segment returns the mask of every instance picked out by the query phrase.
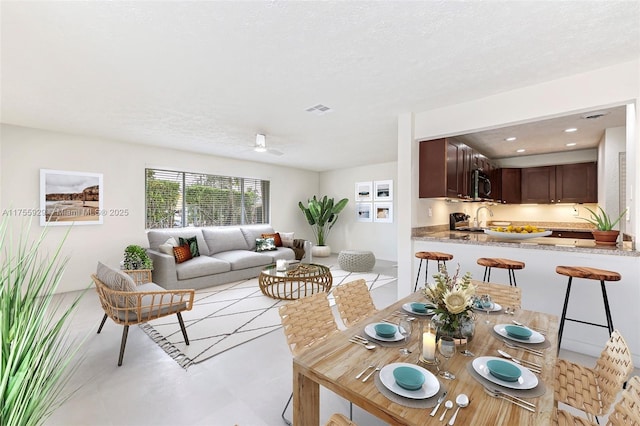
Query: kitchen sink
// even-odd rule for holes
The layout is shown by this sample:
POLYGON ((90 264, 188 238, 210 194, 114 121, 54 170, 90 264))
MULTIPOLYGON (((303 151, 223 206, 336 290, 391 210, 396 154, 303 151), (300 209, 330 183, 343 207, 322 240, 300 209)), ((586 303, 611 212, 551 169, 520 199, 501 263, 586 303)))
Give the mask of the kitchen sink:
POLYGON ((486 229, 488 228, 463 226, 464 227, 460 227, 456 228, 456 231, 477 232, 484 232, 485 228, 486 229))

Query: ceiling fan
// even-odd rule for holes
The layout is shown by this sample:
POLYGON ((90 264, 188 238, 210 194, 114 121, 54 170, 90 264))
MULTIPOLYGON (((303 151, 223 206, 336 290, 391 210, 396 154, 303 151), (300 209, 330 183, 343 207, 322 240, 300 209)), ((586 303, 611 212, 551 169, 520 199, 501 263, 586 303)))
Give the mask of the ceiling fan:
POLYGON ((253 147, 253 151, 261 153, 266 152, 275 155, 279 156, 283 155, 283 152, 273 149, 267 147, 266 140, 266 135, 262 134, 256 134, 256 139, 255 144, 253 147))

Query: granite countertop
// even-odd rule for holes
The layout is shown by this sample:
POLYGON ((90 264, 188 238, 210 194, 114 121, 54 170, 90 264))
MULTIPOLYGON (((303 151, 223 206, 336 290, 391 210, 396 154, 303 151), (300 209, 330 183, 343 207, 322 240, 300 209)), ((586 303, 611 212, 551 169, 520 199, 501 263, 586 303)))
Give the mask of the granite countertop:
MULTIPOLYGON (((635 251, 633 241, 626 241, 619 243, 615 246, 596 246, 595 240, 589 239, 542 237, 523 240, 509 240, 492 237, 482 232, 452 231, 448 229, 448 225, 413 228, 412 239, 419 241, 430 241, 434 240, 451 243, 479 245, 485 245, 520 248, 576 252, 626 256, 640 256, 640 252, 635 251)), ((560 229, 555 226, 546 226, 545 229, 552 230, 574 231, 579 230, 584 232, 585 228, 567 227, 560 229)))

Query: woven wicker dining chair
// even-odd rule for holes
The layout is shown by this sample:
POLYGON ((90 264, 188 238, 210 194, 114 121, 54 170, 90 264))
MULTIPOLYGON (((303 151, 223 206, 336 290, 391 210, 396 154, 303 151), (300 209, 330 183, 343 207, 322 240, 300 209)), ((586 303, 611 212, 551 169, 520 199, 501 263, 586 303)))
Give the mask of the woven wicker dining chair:
MULTIPOLYGON (((614 406, 613 410, 608 417, 607 425, 618 426, 640 425, 640 376, 634 376, 629 380, 627 389, 622 391, 620 399, 614 406)), ((582 417, 575 416, 567 411, 563 410, 557 410, 557 415, 555 421, 558 426, 597 426, 597 424, 593 423, 582 417)))
POLYGON ((614 330, 599 357, 594 368, 587 367, 559 358, 555 367, 554 397, 557 402, 561 402, 575 408, 583 411, 591 422, 597 421, 597 417, 607 414, 633 369, 633 364, 631 354, 626 342, 618 330, 614 330))
MULTIPOLYGON (((339 332, 334 316, 328 301, 326 293, 321 292, 316 294, 293 301, 279 308, 279 313, 285 336, 291 352, 294 357, 302 353, 309 348, 323 341, 330 336, 339 332)), ((291 421, 284 416, 293 396, 292 392, 281 414, 281 416, 287 425, 291 425, 291 421)))
POLYGON ((521 301, 522 293, 521 288, 502 284, 474 281, 473 283, 476 287, 476 294, 478 295, 489 294, 494 302, 499 304, 504 308, 521 309, 521 301))
POLYGON ((364 279, 357 280, 343 284, 333 289, 333 293, 340 316, 345 326, 350 327, 356 323, 376 313, 377 311, 366 283, 364 279))
POLYGON ((331 415, 331 416, 325 424, 325 426, 357 426, 357 424, 350 420, 345 416, 339 413, 335 413, 331 415))

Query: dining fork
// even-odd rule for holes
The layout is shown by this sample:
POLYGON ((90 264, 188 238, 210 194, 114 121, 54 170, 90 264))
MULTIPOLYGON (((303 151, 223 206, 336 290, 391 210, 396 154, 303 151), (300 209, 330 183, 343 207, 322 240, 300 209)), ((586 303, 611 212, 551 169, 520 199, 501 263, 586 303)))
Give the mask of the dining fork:
POLYGON ((374 373, 380 371, 380 365, 376 366, 374 370, 372 371, 366 376, 362 379, 362 382, 366 382, 374 373))
POLYGON ((516 398, 507 394, 491 389, 485 387, 484 389, 486 393, 492 397, 502 399, 515 405, 535 413, 535 405, 519 399, 520 398, 514 399, 510 398, 516 398))

